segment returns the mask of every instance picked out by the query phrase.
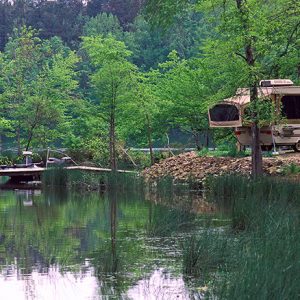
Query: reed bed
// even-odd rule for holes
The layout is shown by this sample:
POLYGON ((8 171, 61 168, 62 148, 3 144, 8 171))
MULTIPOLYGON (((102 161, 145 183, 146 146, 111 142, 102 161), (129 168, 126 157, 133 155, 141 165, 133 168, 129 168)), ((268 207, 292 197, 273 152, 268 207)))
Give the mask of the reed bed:
POLYGON ((67 170, 63 168, 53 168, 46 170, 43 174, 42 180, 44 187, 52 188, 56 188, 61 187, 78 189, 82 191, 102 190, 127 191, 135 191, 143 189, 143 179, 136 173, 119 173, 115 172, 97 173, 83 171, 73 170, 67 170))
POLYGON ((209 188, 208 197, 223 210, 226 217, 231 217, 231 225, 218 230, 208 225, 203 231, 187 239, 183 246, 183 270, 185 274, 205 279, 209 286, 206 298, 229 299, 300 299, 300 224, 299 211, 300 187, 298 183, 292 183, 286 180, 263 177, 255 180, 236 176, 225 176, 216 178, 211 178, 208 183, 209 188))

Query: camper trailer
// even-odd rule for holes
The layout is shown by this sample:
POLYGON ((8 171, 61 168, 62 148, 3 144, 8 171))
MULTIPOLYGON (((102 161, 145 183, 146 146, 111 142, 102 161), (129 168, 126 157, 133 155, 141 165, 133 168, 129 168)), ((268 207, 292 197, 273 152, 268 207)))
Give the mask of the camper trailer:
MULTIPOLYGON (((292 146, 296 151, 300 152, 300 86, 295 86, 291 80, 285 79, 277 79, 273 80, 262 80, 258 89, 258 97, 266 101, 273 101, 275 105, 282 117, 280 123, 269 126, 262 127, 260 130, 260 136, 262 148, 270 149, 274 146, 292 146)), ((246 88, 240 88, 233 97, 226 99, 210 108, 208 114, 210 127, 233 127, 237 138, 240 144, 246 146, 251 146, 251 126, 245 117, 245 113, 250 102, 250 90, 246 88)))

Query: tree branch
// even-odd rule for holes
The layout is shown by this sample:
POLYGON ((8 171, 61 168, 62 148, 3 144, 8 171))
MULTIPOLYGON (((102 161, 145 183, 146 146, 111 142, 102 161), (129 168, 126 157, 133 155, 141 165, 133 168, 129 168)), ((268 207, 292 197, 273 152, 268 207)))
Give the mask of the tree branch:
POLYGON ((297 31, 298 27, 300 27, 300 22, 298 22, 295 27, 292 31, 287 41, 287 43, 285 49, 279 56, 280 57, 281 57, 285 56, 288 52, 290 46, 292 42, 292 39, 294 35, 297 31))
POLYGON ((238 52, 235 52, 236 55, 241 57, 242 58, 247 62, 247 58, 242 54, 238 52))

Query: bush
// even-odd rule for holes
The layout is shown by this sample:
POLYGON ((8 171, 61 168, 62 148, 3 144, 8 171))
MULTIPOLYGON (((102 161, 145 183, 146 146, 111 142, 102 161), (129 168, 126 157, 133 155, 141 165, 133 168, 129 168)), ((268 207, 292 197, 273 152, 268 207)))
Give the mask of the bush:
POLYGON ((4 156, 0 156, 0 165, 12 165, 13 163, 11 159, 9 158, 4 156))
POLYGON ((297 165, 293 163, 289 165, 288 165, 283 168, 283 174, 287 175, 300 174, 300 166, 297 165))

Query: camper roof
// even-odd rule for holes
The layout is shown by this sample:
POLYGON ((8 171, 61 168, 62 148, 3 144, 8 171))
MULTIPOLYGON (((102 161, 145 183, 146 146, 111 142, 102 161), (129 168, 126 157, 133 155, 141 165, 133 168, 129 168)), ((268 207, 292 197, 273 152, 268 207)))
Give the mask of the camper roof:
POLYGON ((283 86, 292 86, 295 84, 289 79, 270 79, 266 80, 261 80, 260 82, 260 86, 262 87, 266 87, 283 86))
MULTIPOLYGON (((268 97, 272 95, 300 95, 300 86, 274 86, 272 87, 259 87, 258 90, 258 97, 261 98, 268 97)), ((250 89, 248 88, 239 88, 234 96, 229 98, 224 99, 222 102, 227 102, 237 104, 242 106, 250 102, 250 89)))

